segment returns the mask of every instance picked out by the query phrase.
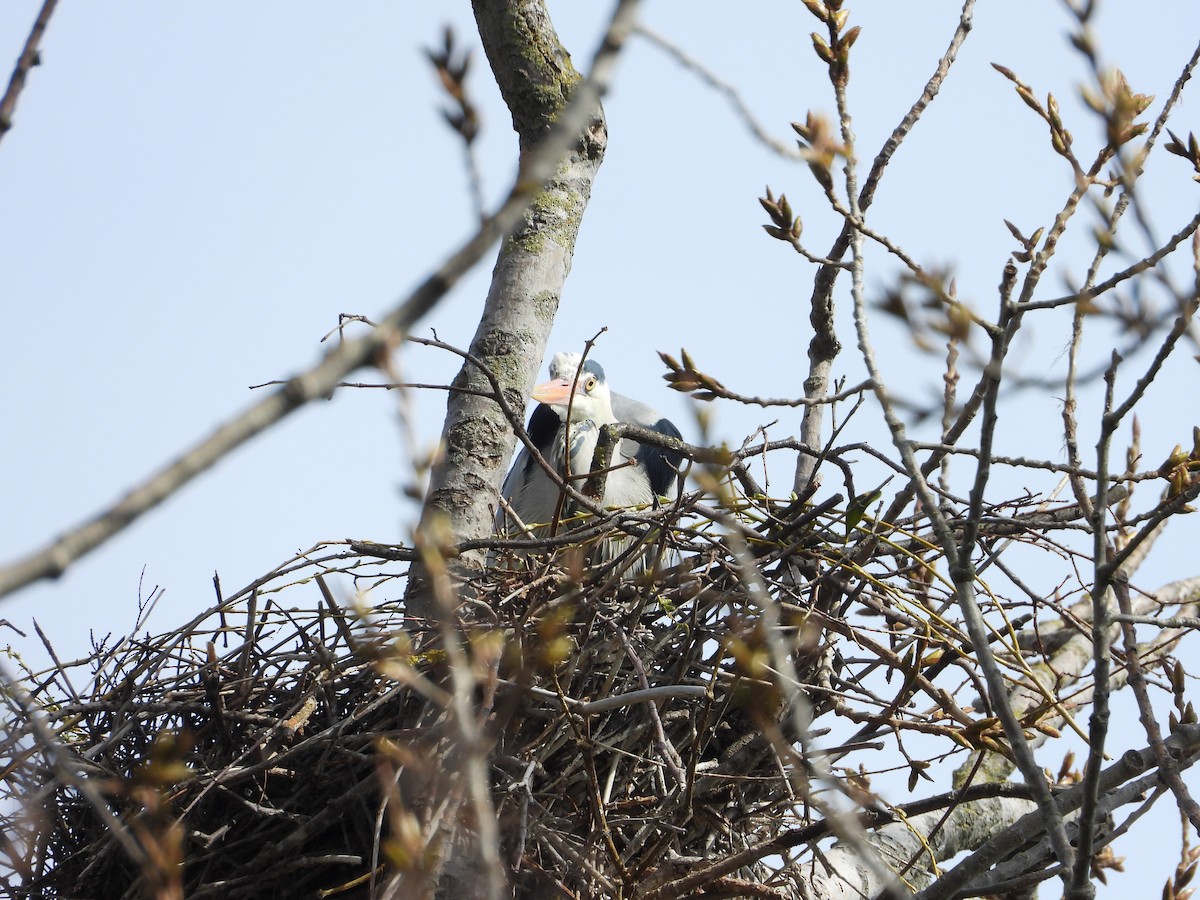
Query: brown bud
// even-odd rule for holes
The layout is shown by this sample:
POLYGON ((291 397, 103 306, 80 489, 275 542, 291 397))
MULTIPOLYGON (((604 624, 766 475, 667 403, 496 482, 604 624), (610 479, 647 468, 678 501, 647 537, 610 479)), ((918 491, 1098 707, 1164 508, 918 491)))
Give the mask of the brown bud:
POLYGON ((814 31, 811 36, 814 49, 817 54, 825 63, 830 64, 834 63, 834 56, 831 49, 823 37, 814 31))

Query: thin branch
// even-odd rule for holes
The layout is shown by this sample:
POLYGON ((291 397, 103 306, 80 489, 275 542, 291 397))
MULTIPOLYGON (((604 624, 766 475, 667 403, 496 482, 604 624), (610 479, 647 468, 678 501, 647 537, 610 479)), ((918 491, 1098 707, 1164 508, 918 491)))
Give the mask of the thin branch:
POLYGON ((104 823, 133 864, 144 870, 150 865, 147 855, 127 826, 113 811, 108 800, 103 796, 95 780, 79 770, 83 761, 62 744, 46 722, 43 711, 17 679, 13 678, 4 665, 0 662, 0 694, 8 697, 13 704, 19 708, 36 739, 39 751, 45 756, 50 767, 61 781, 75 789, 84 797, 94 813, 104 823))
POLYGON ((12 127, 13 119, 19 96, 24 87, 30 70, 41 62, 38 48, 58 0, 45 0, 32 27, 15 66, 4 95, 0 100, 0 140, 12 127))
POLYGON ((639 22, 633 33, 644 38, 667 54, 709 86, 724 96, 737 116, 760 143, 778 155, 794 160, 801 160, 802 156, 796 147, 772 136, 754 115, 742 98, 736 87, 719 77, 680 47, 661 34, 639 22))
MULTIPOLYGON (((1090 884, 1090 871, 1100 799, 1099 781, 1102 773, 1110 719, 1110 600, 1113 575, 1105 566, 1112 551, 1105 530, 1109 465, 1113 433, 1119 420, 1113 413, 1116 375, 1120 359, 1114 352, 1111 365, 1105 377, 1106 388, 1100 435, 1097 442, 1097 499, 1090 516, 1093 534, 1092 552, 1093 580, 1091 595, 1093 611, 1091 635, 1094 671, 1092 712, 1089 717, 1088 754, 1081 786, 1083 796, 1078 823, 1077 852, 1071 880, 1066 895, 1072 897, 1089 896, 1093 890, 1090 884)), ((1141 674, 1135 659, 1127 660, 1133 674, 1141 674)))
POLYGON ((1075 293, 1045 300, 1031 300, 1023 305, 1025 311, 1054 308, 1073 304, 1102 295, 1123 282, 1151 269, 1168 256, 1184 241, 1193 237, 1200 225, 1200 212, 1174 234, 1156 251, 1092 287, 1075 293))
MULTIPOLYGON (((1181 778, 1175 760, 1167 751, 1149 693, 1146 676, 1142 667, 1141 654, 1134 625, 1127 619, 1120 624, 1125 645, 1125 659, 1128 672, 1128 681, 1135 695, 1139 716, 1157 761, 1163 781, 1175 796, 1179 809, 1185 814, 1194 828, 1200 830, 1200 809, 1181 778)), ((1126 580, 1117 577, 1113 587, 1120 614, 1132 617, 1129 587, 1126 580)))
MULTIPOLYGON (((863 219, 888 164, 899 147, 937 95, 973 25, 974 0, 965 0, 961 8, 959 21, 948 45, 919 97, 894 129, 874 158, 857 199, 857 219, 863 219)), ((805 398, 819 400, 824 396, 827 371, 840 348, 835 334, 831 332, 832 295, 840 267, 829 265, 819 269, 814 279, 810 318, 814 331, 809 347, 810 370, 805 385, 805 398)), ((801 424, 801 440, 806 446, 819 447, 822 417, 820 405, 807 408, 801 424)), ((815 474, 815 465, 805 454, 797 460, 793 489, 800 495, 807 490, 815 474)), ((854 228, 846 222, 828 255, 829 260, 840 261, 849 247, 854 228)))
MULTIPOLYGON (((1046 833, 1047 823, 1040 811, 1034 811, 1000 834, 990 839, 924 892, 917 895, 916 900, 937 900, 958 896, 963 891, 977 886, 991 868, 1011 855, 1030 839, 1046 833)), ((1158 773, 1144 778, 1145 773, 1156 766, 1156 758, 1152 748, 1146 747, 1139 750, 1126 750, 1117 761, 1102 771, 1100 783, 1103 794, 1116 793, 1118 788, 1125 786, 1132 788, 1128 793, 1133 796, 1157 779, 1158 773)), ((1184 725, 1165 742, 1182 762, 1181 768, 1192 763, 1200 751, 1200 725, 1184 725)), ((1082 801, 1084 791, 1079 785, 1056 794, 1056 803, 1065 813, 1077 809, 1082 801)), ((1060 878, 1069 874, 1060 872, 1060 878)))

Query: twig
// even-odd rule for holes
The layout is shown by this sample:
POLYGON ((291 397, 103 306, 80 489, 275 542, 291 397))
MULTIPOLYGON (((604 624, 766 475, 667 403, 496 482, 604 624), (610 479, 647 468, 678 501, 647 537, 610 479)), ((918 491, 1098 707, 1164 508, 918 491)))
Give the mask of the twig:
POLYGON ((4 95, 0 100, 0 140, 12 127, 14 114, 20 94, 24 87, 30 70, 41 62, 38 48, 56 4, 58 0, 45 0, 34 23, 16 63, 4 95))
POLYGON ((0 662, 0 691, 21 710, 37 742, 39 750, 45 757, 58 778, 81 794, 93 812, 103 823, 135 866, 142 870, 151 865, 144 851, 126 825, 113 812, 94 781, 76 770, 70 761, 71 753, 58 739, 45 722, 42 710, 37 707, 26 690, 8 671, 4 664, 0 662))
POLYGON ((780 156, 794 160, 801 160, 802 156, 793 144, 781 141, 772 136, 754 115, 733 85, 722 79, 663 35, 639 23, 633 33, 644 38, 674 59, 682 66, 693 73, 702 81, 725 97, 737 116, 761 144, 780 156))

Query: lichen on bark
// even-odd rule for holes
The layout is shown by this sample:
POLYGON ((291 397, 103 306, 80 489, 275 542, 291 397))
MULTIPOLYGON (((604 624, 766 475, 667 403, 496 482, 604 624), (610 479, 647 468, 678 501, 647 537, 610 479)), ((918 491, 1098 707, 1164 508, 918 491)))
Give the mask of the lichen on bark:
MULTIPOLYGON (((519 404, 527 397, 545 350, 594 178, 605 153, 606 133, 602 112, 598 107, 574 146, 558 166, 556 174, 532 200, 520 225, 503 241, 470 352, 495 374, 503 395, 519 404)), ((512 118, 522 156, 532 151, 564 109, 581 77, 555 32, 543 0, 474 0, 473 7, 485 52, 512 118)), ((515 445, 515 436, 493 398, 463 391, 450 392, 442 438, 444 451, 433 471, 420 527, 427 529, 436 518, 449 527, 438 531, 459 542, 490 534, 499 487, 515 445)), ((487 394, 492 388, 471 363, 466 363, 455 380, 455 386, 487 394)), ((458 560, 468 568, 483 564, 481 552, 458 560)), ((410 590, 410 602, 419 615, 420 602, 410 590)), ((420 571, 414 571, 414 583, 420 583, 420 571)))

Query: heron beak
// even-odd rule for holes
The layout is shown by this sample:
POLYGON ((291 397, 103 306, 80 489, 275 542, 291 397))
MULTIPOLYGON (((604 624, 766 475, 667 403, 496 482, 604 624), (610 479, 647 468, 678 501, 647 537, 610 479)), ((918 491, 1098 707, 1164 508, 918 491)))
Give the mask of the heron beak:
POLYGON ((572 391, 572 381, 567 379, 556 379, 536 386, 531 393, 532 399, 550 406, 567 407, 572 391))

